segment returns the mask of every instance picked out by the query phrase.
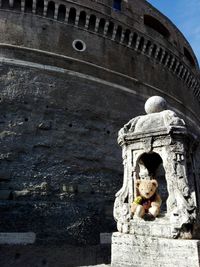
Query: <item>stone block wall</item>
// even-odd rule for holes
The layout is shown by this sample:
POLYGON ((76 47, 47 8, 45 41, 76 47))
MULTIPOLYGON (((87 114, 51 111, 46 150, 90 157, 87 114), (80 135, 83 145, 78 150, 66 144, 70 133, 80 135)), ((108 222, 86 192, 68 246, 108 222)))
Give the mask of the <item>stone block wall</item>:
POLYGON ((159 238, 148 236, 133 235, 127 234, 114 233, 112 239, 112 267, 141 267, 145 266, 152 267, 172 267, 176 266, 187 267, 199 267, 200 255, 200 240, 185 240, 169 239, 159 238))

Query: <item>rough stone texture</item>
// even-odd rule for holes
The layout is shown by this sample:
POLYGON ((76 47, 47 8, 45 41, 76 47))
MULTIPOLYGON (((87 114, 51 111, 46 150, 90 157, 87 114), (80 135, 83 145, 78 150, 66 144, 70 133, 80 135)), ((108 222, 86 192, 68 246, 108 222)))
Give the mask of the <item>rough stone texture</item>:
POLYGON ((40 267, 48 266, 49 267, 73 267, 100 264, 109 264, 111 251, 110 250, 110 246, 106 246, 102 247, 98 246, 81 246, 83 247, 66 245, 64 243, 60 244, 56 244, 52 244, 44 245, 11 246, 6 245, 4 246, 1 245, 0 256, 0 266, 3 267, 40 267))
POLYGON ((118 142, 122 147, 122 155, 124 167, 124 179, 122 188, 117 192, 114 207, 114 216, 117 222, 118 231, 125 233, 142 234, 146 235, 149 233, 155 236, 174 238, 172 237, 196 238, 193 225, 197 224, 199 227, 198 216, 199 218, 198 186, 199 176, 194 175, 197 170, 198 163, 191 160, 195 156, 199 150, 197 139, 188 132, 184 121, 177 116, 172 110, 165 110, 157 113, 152 113, 134 118, 127 123, 119 132, 118 142), (161 216, 153 223, 142 221, 141 225, 133 216, 131 210, 131 206, 135 198, 139 196, 139 191, 137 187, 137 182, 141 179, 156 179, 159 185, 162 202, 161 211, 161 216), (190 151, 190 156, 187 152, 190 151))
POLYGON ((138 116, 129 121, 119 132, 118 141, 122 148, 122 155, 124 167, 124 179, 122 188, 117 192, 114 207, 114 216, 117 222, 117 226, 119 233, 114 233, 112 237, 112 267, 138 267, 143 266, 154 267, 171 267, 178 266, 187 267, 191 266, 200 267, 200 240, 193 240, 199 238, 198 230, 200 226, 199 221, 200 214, 199 205, 199 161, 195 161, 199 153, 199 142, 196 137, 189 132, 184 121, 176 115, 176 113, 170 110, 164 110, 159 103, 164 103, 163 99, 159 99, 155 97, 147 101, 147 115, 138 116), (141 192, 143 188, 137 185, 142 184, 142 180, 144 184, 158 183, 157 190, 161 189, 160 194, 163 201, 160 215, 156 217, 151 210, 158 207, 154 198, 145 209, 142 202, 138 202, 139 197, 144 197, 144 203, 148 200, 148 190, 141 192), (136 212, 138 208, 142 213, 136 212), (154 111, 159 109, 159 113, 154 111), (133 204, 135 209, 131 209, 133 204))
POLYGON ((115 138, 111 137, 119 128, 119 123, 132 109, 128 103, 130 97, 126 94, 122 101, 127 102, 127 107, 121 113, 119 100, 123 93, 107 89, 96 101, 96 95, 104 88, 88 81, 86 88, 82 88, 82 80, 68 76, 57 78, 53 77, 47 73, 40 73, 34 70, 23 70, 11 67, 4 67, 4 74, 1 80, 1 103, 0 107, 1 113, 1 147, 0 196, 1 200, 8 199, 0 202, 1 213, 4 219, 0 221, 0 231, 13 231, 13 221, 18 231, 35 231, 39 240, 51 236, 51 240, 58 239, 62 240, 66 237, 67 242, 84 244, 89 243, 99 243, 99 233, 113 230, 112 212, 114 196, 114 191, 118 189, 121 173, 118 161, 121 152, 115 144, 115 138), (39 83, 40 90, 36 89, 39 83), (100 108, 103 102, 104 108, 100 108))
POLYGON ((20 245, 33 244, 35 242, 36 238, 36 237, 35 233, 30 233, 32 232, 26 233, 20 233, 14 232, 16 233, 0 233, 0 244, 3 245, 17 245, 22 244, 20 245))
POLYGON ((114 233, 112 239, 112 267, 141 267, 145 266, 152 267, 172 267, 176 266, 187 267, 199 267, 200 257, 199 259, 200 241, 198 240, 179 240, 159 238, 148 236, 133 235, 127 234, 114 233))
MULTIPOLYGON (((0 18, 0 142, 1 146, 0 161, 0 213, 3 220, 0 220, 0 231, 5 232, 34 231, 37 237, 35 246, 19 248, 29 255, 37 255, 41 245, 48 245, 49 253, 44 252, 47 256, 46 261, 54 261, 51 246, 89 246, 94 245, 94 255, 100 240, 100 233, 115 231, 115 225, 112 214, 114 195, 121 185, 122 170, 120 151, 116 143, 117 133, 121 126, 132 117, 137 116, 143 112, 143 103, 148 97, 156 94, 165 95, 166 100, 188 121, 191 128, 198 132, 200 123, 199 116, 198 86, 199 82, 197 76, 199 69, 193 52, 186 40, 171 22, 145 1, 122 1, 122 12, 117 12, 112 9, 112 0, 90 0, 64 1, 60 7, 61 2, 56 0, 55 5, 51 2, 34 1, 32 6, 30 1, 13 1, 1 1, 0 18), (164 36, 144 23, 144 14, 153 16, 168 28, 170 35, 164 36), (75 39, 85 42, 86 48, 84 52, 76 51, 72 45, 75 39), (188 50, 192 60, 184 55, 184 46, 188 50)), ((5 256, 11 261, 12 248, 7 247, 5 256)), ((79 251, 75 249, 72 261, 76 262, 79 251)), ((96 256, 89 259, 86 264, 96 263, 96 256)), ((65 257, 59 254, 67 263, 68 252, 65 257)), ((110 251, 102 249, 107 257, 110 251)), ((1 256, 0 265, 6 264, 1 256)), ((19 260, 20 266, 28 266, 19 260)), ((41 265, 41 255, 37 264, 41 265)), ((64 255, 66 250, 60 250, 64 255)))

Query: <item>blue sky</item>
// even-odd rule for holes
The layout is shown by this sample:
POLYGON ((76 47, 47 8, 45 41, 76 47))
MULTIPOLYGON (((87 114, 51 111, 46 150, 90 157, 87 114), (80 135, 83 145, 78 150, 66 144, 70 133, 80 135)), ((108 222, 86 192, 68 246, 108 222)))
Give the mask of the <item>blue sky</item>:
POLYGON ((148 0, 150 3, 164 14, 179 28, 191 45, 196 55, 199 62, 200 64, 200 0, 148 0))

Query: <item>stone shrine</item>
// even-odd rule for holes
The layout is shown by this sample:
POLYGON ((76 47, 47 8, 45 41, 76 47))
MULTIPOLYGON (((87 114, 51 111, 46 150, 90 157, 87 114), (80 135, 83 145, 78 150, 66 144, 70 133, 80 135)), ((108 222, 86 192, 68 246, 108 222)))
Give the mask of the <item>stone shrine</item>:
MULTIPOLYGON (((181 264, 182 267, 199 267, 199 247, 200 243, 198 234, 199 224, 199 202, 200 192, 197 154, 199 153, 197 137, 191 134, 185 123, 174 111, 167 109, 167 102, 161 97, 155 96, 148 99, 145 106, 146 115, 136 117, 129 121, 119 132, 118 142, 122 148, 122 153, 124 169, 124 177, 123 186, 117 194, 114 206, 114 216, 117 223, 117 228, 119 232, 113 234, 112 241, 112 267, 123 267, 130 266, 135 267, 146 266, 150 267, 152 266, 173 267, 181 264), (138 186, 142 181, 148 184, 150 180, 158 185, 158 192, 162 200, 159 216, 152 216, 151 211, 141 216, 131 211, 132 203, 137 203, 137 199, 141 197, 138 186)), ((142 204, 136 204, 141 208, 142 204)))

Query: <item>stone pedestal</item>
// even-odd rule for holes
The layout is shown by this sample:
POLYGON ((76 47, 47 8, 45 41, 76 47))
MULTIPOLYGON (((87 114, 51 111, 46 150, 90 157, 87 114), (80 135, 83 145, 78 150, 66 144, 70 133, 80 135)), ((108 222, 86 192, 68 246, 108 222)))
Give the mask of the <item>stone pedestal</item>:
POLYGON ((113 233, 112 240, 112 267, 173 267, 177 266, 186 267, 200 267, 200 240, 191 240, 171 239, 148 236, 135 235, 131 234, 124 234, 117 232, 113 233))
POLYGON ((147 114, 136 117, 129 121, 119 132, 118 141, 122 148, 122 154, 124 169, 123 187, 117 192, 114 207, 114 217, 117 223, 117 229, 120 233, 114 233, 112 237, 112 267, 174 267, 178 266, 185 267, 200 267, 200 242, 199 238, 200 226, 200 189, 199 154, 200 149, 199 142, 195 136, 191 134, 183 120, 177 116, 175 112, 167 109, 166 101, 157 95, 147 100, 145 107, 147 114))

